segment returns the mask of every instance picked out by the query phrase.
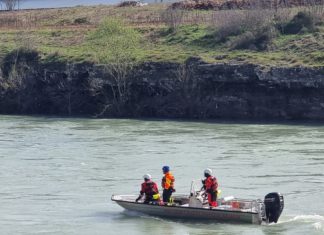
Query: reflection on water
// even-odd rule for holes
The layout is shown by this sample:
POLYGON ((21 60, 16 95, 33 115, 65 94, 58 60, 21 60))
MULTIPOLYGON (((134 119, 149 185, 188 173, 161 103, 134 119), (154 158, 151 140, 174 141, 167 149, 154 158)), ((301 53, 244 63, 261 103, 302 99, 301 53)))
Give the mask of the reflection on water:
POLYGON ((176 121, 65 119, 58 118, 0 116, 0 175, 1 193, 0 234, 62 234, 99 234, 140 234, 183 234, 324 234, 324 207, 323 196, 324 176, 322 168, 324 161, 324 127, 320 125, 252 124, 181 122, 176 121), (163 219, 125 212, 110 200, 111 194, 138 194, 141 178, 144 173, 152 173, 154 180, 159 182, 161 178, 161 166, 166 164, 171 166, 176 177, 176 187, 178 193, 188 193, 191 180, 201 178, 203 169, 207 167, 213 168, 219 181, 223 196, 235 195, 250 198, 263 198, 268 192, 279 191, 285 196, 285 209, 278 225, 267 226, 220 224, 207 224, 163 219))

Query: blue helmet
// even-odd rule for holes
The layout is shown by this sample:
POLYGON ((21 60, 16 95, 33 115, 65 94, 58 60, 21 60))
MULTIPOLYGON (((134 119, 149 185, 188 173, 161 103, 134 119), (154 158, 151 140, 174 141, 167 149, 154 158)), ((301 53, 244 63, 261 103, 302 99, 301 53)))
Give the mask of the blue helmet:
POLYGON ((170 171, 170 167, 168 166, 163 166, 162 170, 163 170, 164 173, 166 173, 170 171))

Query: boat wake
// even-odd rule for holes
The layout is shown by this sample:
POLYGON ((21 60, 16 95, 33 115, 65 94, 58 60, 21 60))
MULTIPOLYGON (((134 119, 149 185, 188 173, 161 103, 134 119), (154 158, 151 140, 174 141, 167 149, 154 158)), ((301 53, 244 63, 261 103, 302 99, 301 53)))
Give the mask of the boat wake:
POLYGON ((150 215, 147 215, 147 214, 135 211, 127 210, 125 210, 121 213, 123 214, 130 217, 147 219, 160 221, 167 222, 169 221, 163 218, 158 217, 150 215))
POLYGON ((283 220, 279 221, 278 224, 292 223, 296 223, 301 224, 299 223, 307 224, 311 224, 311 225, 315 230, 320 231, 324 231, 324 216, 315 214, 313 215, 298 215, 293 217, 286 220, 283 217, 283 220))
POLYGON ((318 215, 299 215, 301 216, 296 216, 292 219, 295 221, 299 221, 308 223, 312 223, 312 227, 314 227, 314 229, 320 231, 324 231, 324 216, 318 215))
POLYGON ((148 216, 143 213, 135 211, 128 210, 124 210, 122 213, 122 214, 132 217, 141 217, 145 216, 143 217, 148 216))
POLYGON ((310 222, 317 221, 324 222, 324 216, 318 215, 298 215, 291 219, 291 221, 297 221, 306 222, 310 222))

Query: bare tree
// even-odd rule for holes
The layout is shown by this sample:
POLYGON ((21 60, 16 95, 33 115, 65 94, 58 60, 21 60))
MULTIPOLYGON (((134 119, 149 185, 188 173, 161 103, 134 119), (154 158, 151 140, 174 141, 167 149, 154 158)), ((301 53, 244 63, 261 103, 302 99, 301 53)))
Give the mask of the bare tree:
POLYGON ((5 9, 11 11, 15 9, 17 5, 18 3, 19 5, 19 0, 0 0, 1 5, 3 4, 5 7, 5 9))
POLYGON ((97 116, 103 116, 109 108, 116 108, 118 113, 122 114, 122 109, 129 99, 130 93, 130 85, 131 83, 130 78, 137 61, 137 53, 140 41, 140 37, 137 31, 130 27, 124 24, 122 20, 110 18, 102 23, 94 34, 94 38, 96 45, 100 45, 100 47, 93 48, 96 52, 99 61, 104 64, 105 72, 108 74, 107 79, 112 92, 112 97, 107 97, 106 103, 102 111, 97 116))
POLYGON ((173 31, 176 31, 179 27, 183 21, 184 15, 185 12, 183 10, 173 9, 167 9, 161 13, 161 18, 164 23, 173 31))

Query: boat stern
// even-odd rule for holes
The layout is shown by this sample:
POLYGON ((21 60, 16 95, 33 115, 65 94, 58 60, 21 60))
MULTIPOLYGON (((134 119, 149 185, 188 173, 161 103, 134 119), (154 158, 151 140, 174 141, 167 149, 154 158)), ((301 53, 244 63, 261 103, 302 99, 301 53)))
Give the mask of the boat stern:
POLYGON ((268 223, 277 223, 278 220, 283 210, 284 206, 284 197, 280 193, 274 192, 266 195, 264 201, 264 220, 268 223))

